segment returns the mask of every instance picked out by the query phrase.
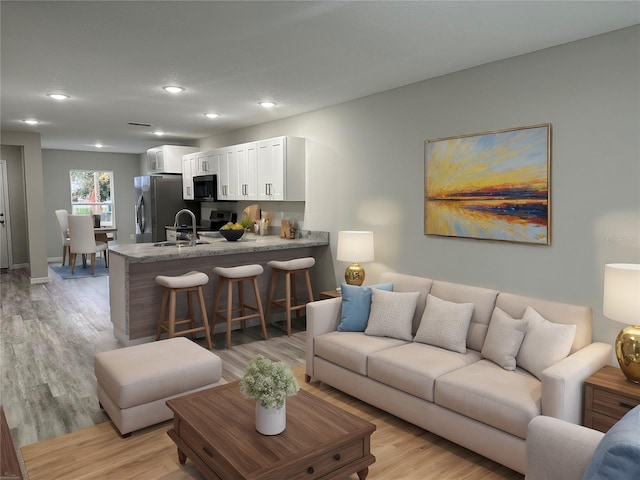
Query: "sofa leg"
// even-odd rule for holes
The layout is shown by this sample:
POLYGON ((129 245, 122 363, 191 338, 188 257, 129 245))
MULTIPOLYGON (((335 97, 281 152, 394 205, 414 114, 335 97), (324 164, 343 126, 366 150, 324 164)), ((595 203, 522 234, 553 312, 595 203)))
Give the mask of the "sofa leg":
POLYGON ((130 433, 122 434, 121 433, 121 438, 128 438, 132 436, 132 432, 128 432, 130 433))
POLYGON ((310 383, 311 379, 311 377, 309 375, 305 374, 305 383, 310 383))

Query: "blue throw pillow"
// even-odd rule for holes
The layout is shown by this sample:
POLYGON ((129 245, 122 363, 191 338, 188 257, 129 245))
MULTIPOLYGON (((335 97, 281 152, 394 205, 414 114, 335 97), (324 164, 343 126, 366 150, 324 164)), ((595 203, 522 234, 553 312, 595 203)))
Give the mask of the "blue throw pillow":
POLYGON ((640 404, 630 411, 607 432, 597 447, 584 475, 584 480, 633 480, 640 479, 640 404))
POLYGON ((358 286, 348 285, 343 283, 341 286, 342 308, 341 317, 341 322, 338 327, 338 331, 351 331, 362 332, 366 329, 371 307, 371 289, 376 288, 388 291, 392 291, 393 284, 389 283, 367 286, 358 286))

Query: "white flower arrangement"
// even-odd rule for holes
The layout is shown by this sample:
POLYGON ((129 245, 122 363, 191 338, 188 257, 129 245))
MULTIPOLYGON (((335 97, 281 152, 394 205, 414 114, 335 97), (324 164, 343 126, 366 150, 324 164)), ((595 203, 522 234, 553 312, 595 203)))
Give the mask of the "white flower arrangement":
POLYGON ((265 408, 283 408, 285 396, 290 396, 296 394, 300 387, 289 365, 282 362, 273 362, 261 355, 257 355, 254 359, 251 360, 240 382, 241 393, 246 397, 255 399, 261 403, 265 408))

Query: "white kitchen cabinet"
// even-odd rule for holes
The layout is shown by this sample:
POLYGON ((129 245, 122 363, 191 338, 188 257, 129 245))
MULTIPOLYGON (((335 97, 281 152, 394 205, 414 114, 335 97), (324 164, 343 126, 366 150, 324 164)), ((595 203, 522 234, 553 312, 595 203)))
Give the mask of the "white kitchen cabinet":
POLYGON ((217 159, 214 151, 206 151, 204 152, 199 152, 196 157, 196 166, 197 170, 194 176, 199 175, 208 175, 217 174, 217 159))
POLYGON ((191 153, 193 154, 183 155, 182 160, 182 172, 183 194, 183 200, 194 200, 194 192, 193 177, 196 170, 196 166, 197 156, 200 153, 191 153))
POLYGON ((257 200, 258 196, 258 180, 257 157, 257 144, 254 142, 236 145, 235 148, 235 166, 237 170, 237 200, 257 200))
POLYGON ((305 201, 305 139, 296 137, 277 137, 256 142, 257 154, 258 200, 281 201, 305 201))
POLYGON ((182 174, 182 156, 191 153, 197 152, 198 147, 191 147, 171 145, 165 145, 156 147, 147 150, 147 170, 149 174, 160 174, 165 173, 178 174, 182 174))
POLYGON ((235 165, 235 147, 226 147, 221 149, 216 150, 217 165, 218 169, 217 175, 218 199, 221 200, 237 200, 237 169, 235 165))

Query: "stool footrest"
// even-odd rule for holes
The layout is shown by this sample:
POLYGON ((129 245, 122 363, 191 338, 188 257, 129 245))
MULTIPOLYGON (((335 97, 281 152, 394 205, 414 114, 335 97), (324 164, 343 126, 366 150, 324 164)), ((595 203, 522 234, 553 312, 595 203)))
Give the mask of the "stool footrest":
MULTIPOLYGON (((256 313, 255 314, 251 314, 237 317, 233 317, 231 318, 231 322, 239 321, 243 321, 254 318, 259 318, 260 314, 256 313)), ((226 315, 217 314, 217 317, 226 320, 226 315)))
MULTIPOLYGON (((271 304, 274 305, 278 306, 282 308, 286 308, 286 299, 278 299, 272 301, 271 304)), ((297 310, 301 309, 306 308, 306 303, 302 304, 294 304, 290 306, 290 310, 297 310)))
MULTIPOLYGON (((196 328, 187 329, 183 330, 175 331, 175 335, 183 335, 200 332, 205 331, 204 327, 194 327, 196 328)), ((168 329, 164 328, 163 329, 168 332, 168 329)))

